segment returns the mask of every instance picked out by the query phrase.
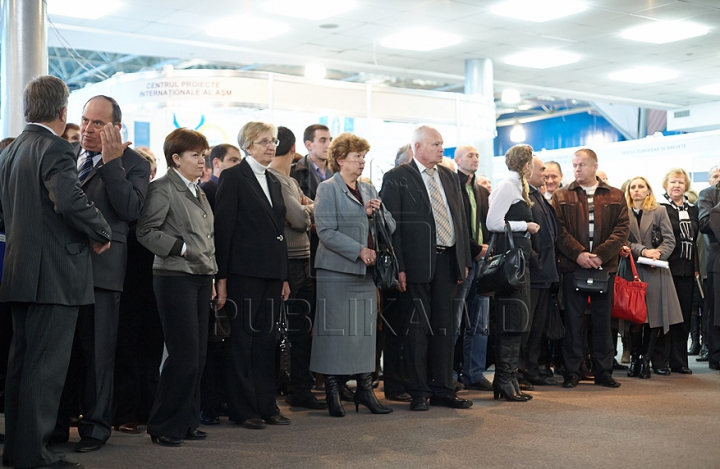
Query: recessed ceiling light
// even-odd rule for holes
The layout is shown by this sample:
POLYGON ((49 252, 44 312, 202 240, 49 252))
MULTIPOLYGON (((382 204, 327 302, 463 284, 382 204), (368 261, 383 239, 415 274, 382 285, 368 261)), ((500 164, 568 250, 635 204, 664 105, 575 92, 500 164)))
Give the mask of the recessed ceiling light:
POLYGON ((226 18, 211 25, 206 29, 206 34, 210 36, 246 41, 257 42, 281 35, 290 29, 285 23, 277 22, 257 17, 246 16, 226 18))
POLYGON ((501 97, 502 102, 508 104, 515 104, 521 102, 521 96, 518 90, 509 88, 505 88, 507 89, 503 89, 501 97))
POLYGON ((309 64, 305 67, 305 71, 304 73, 305 77, 313 79, 322 79, 326 78, 326 69, 323 65, 317 64, 309 64))
POLYGON ((583 2, 575 0, 508 0, 493 7, 492 12, 499 15, 521 20, 537 22, 543 22, 575 14, 583 11, 588 8, 583 2))
POLYGON ((622 32, 622 37, 633 40, 659 44, 663 44, 700 36, 704 35, 708 33, 708 28, 704 26, 693 23, 681 21, 658 21, 629 29, 622 32))
POLYGON ((704 94, 719 95, 720 95, 720 83, 704 86, 698 89, 699 92, 704 94))
POLYGON ((510 135, 510 140, 515 143, 520 143, 526 141, 526 133, 522 125, 516 123, 511 130, 510 135))
POLYGON ((357 3, 352 0, 273 0, 266 2, 263 6, 264 10, 269 13, 312 20, 320 20, 347 12, 357 7, 357 3))
POLYGON ((612 80, 631 83, 641 84, 650 83, 677 78, 679 76, 679 72, 673 70, 665 69, 658 67, 637 67, 634 68, 610 74, 609 77, 612 80))
POLYGON ((383 47, 416 51, 430 51, 446 47, 460 43, 463 39, 458 35, 425 28, 412 28, 381 39, 381 44, 383 47))
POLYGON ((544 69, 568 64, 577 62, 581 59, 579 55, 558 50, 531 50, 520 53, 505 58, 504 61, 506 64, 539 69, 544 69))
POLYGON ((118 9, 123 5, 121 2, 113 0, 47 0, 47 13, 53 15, 72 17, 86 19, 97 19, 106 15, 118 9))

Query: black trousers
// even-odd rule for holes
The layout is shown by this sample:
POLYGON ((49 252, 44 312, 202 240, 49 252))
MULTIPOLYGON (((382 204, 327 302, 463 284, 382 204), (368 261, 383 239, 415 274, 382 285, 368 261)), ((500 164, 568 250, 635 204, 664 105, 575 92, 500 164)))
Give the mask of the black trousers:
POLYGON ((29 467, 46 466, 57 461, 58 457, 47 445, 54 428, 71 353, 72 343, 79 308, 74 306, 22 303, 12 303, 13 333, 6 386, 5 428, 6 436, 3 454, 3 464, 12 467, 29 467))
POLYGON ((56 436, 69 436, 69 419, 77 415, 77 403, 80 402, 82 417, 78 424, 78 432, 81 438, 92 438, 105 441, 111 436, 113 400, 115 351, 117 339, 120 296, 122 292, 94 288, 95 304, 81 306, 79 310, 71 359, 55 431, 56 436))
POLYGON ((401 306, 401 294, 396 290, 382 292, 381 305, 381 313, 378 320, 383 321, 382 327, 384 334, 383 367, 384 393, 389 394, 398 394, 406 392, 408 383, 407 369, 404 358, 404 341, 405 335, 403 327, 404 319, 404 312, 401 306))
MULTIPOLYGON (((590 297, 590 322, 592 338, 592 349, 596 365, 595 369, 596 377, 603 373, 612 373, 612 361, 614 353, 614 349, 611 337, 611 311, 613 300, 613 288, 604 293, 598 293, 576 292, 573 286, 573 273, 565 273, 563 277, 563 295, 565 307, 564 322, 566 333, 563 343, 563 354, 565 365, 565 373, 580 374, 580 367, 584 354, 583 320, 587 306, 588 297, 590 297)), ((608 285, 614 285, 615 273, 609 275, 608 285)))
POLYGON ((709 363, 720 367, 720 273, 712 272, 708 272, 708 274, 706 296, 708 307, 707 330, 707 340, 709 353, 708 355, 709 363))
POLYGON ((146 423, 155 398, 163 352, 164 338, 156 302, 136 299, 132 292, 124 291, 121 297, 118 330, 118 336, 115 359, 114 394, 114 410, 113 425, 119 425, 132 422, 146 423))
POLYGON ((229 339, 229 353, 227 357, 228 403, 231 420, 239 423, 247 419, 266 418, 279 414, 275 399, 276 389, 275 359, 276 327, 275 322, 278 316, 281 301, 282 281, 234 275, 230 275, 227 280, 228 297, 237 303, 239 312, 237 317, 231 320, 231 331, 229 339))
POLYGON ((3 412, 4 408, 4 394, 7 372, 7 367, 12 336, 12 317, 10 303, 0 303, 0 412, 3 412))
MULTIPOLYGON (((222 404, 226 402, 227 398, 227 389, 226 358, 229 352, 229 345, 227 339, 219 342, 208 341, 206 362, 201 380, 201 410, 205 418, 211 419, 219 417, 222 404)), ((209 327, 213 327, 214 317, 209 324, 209 327)), ((213 310, 211 310, 209 315, 213 316, 213 310)))
POLYGON ((458 288, 456 272, 457 261, 454 248, 448 248, 441 254, 437 254, 433 281, 426 283, 407 283, 407 289, 403 294, 405 316, 404 321, 406 362, 408 371, 408 393, 413 397, 447 396, 454 395, 452 380, 455 322, 455 303, 464 300, 456 297, 458 288))
POLYGON ((539 376, 539 363, 541 355, 541 351, 545 348, 547 341, 545 337, 546 328, 551 304, 551 293, 550 288, 545 288, 541 289, 531 288, 530 291, 531 302, 530 311, 530 319, 531 323, 530 330, 523 335, 523 342, 522 346, 524 361, 524 367, 527 372, 527 376, 535 377, 539 376))
POLYGON ((314 282, 310 275, 309 259, 289 259, 289 274, 290 296, 286 303, 288 324, 288 337, 291 343, 290 356, 291 363, 290 370, 290 379, 288 390, 290 394, 302 399, 311 395, 314 379, 309 367, 311 354, 313 322, 315 315, 315 289, 314 282))
POLYGON ((156 396, 147 425, 147 431, 150 435, 185 438, 189 430, 199 427, 200 397, 200 382, 206 359, 208 332, 208 317, 212 292, 212 275, 192 275, 170 276, 154 275, 154 290, 168 354, 161 373, 156 396))
POLYGON ((683 316, 683 322, 671 325, 668 334, 661 336, 661 341, 668 341, 667 346, 663 345, 666 350, 666 356, 663 361, 665 367, 669 366, 673 368, 688 367, 688 337, 690 330, 690 326, 693 302, 693 292, 695 279, 691 276, 679 277, 681 276, 673 276, 673 280, 683 316))

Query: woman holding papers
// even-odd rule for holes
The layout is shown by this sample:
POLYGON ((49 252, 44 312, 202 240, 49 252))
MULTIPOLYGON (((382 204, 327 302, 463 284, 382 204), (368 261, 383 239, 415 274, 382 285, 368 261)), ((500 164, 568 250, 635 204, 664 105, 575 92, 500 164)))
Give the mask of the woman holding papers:
MULTIPOLYGON (((674 285, 670 269, 638 264, 638 273, 642 281, 648 284, 646 299, 647 305, 647 324, 633 324, 630 329, 633 347, 628 375, 647 379, 651 377, 650 366, 652 358, 654 373, 666 375, 671 372, 663 365, 666 352, 655 347, 662 335, 669 333, 670 325, 684 322, 674 285)), ((672 227, 666 210, 660 207, 654 196, 650 185, 644 177, 636 177, 631 180, 626 189, 626 198, 628 207, 631 211, 630 224, 629 247, 635 260, 642 257, 658 260, 667 261, 674 249, 676 242, 672 227)))

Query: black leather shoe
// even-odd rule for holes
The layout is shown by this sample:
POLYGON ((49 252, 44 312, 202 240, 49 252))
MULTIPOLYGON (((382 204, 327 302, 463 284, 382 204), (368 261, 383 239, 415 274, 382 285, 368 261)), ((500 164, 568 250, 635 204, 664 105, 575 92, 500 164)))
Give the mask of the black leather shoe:
POLYGON ((454 392, 458 392, 465 389, 465 388, 464 384, 459 381, 455 379, 453 379, 452 382, 452 384, 454 392))
POLYGON ((689 375, 692 374, 692 370, 688 368, 683 366, 684 367, 675 367, 671 368, 671 371, 676 373, 689 375))
POLYGON ((619 363, 618 363, 616 359, 613 359, 613 363, 612 368, 614 370, 619 370, 624 371, 628 369, 628 366, 623 365, 619 363))
POLYGON ((579 376, 575 374, 570 374, 566 376, 565 375, 564 381, 562 385, 565 388, 576 388, 579 382, 579 376))
POLYGON ((205 439, 209 436, 208 435, 207 433, 196 428, 188 431, 187 435, 185 439, 188 440, 200 440, 205 439))
POLYGON ((174 437, 164 436, 157 436, 151 435, 151 441, 154 443, 162 446, 177 447, 181 446, 183 443, 183 439, 174 437))
POLYGON ((720 364, 713 362, 709 362, 708 367, 711 369, 716 370, 720 370, 720 364))
POLYGON ((526 375, 525 378, 526 380, 534 385, 543 386, 551 386, 559 384, 554 378, 541 375, 535 376, 530 376, 526 375))
POLYGON ((402 393, 395 393, 397 394, 389 393, 385 393, 385 399, 392 401, 401 402, 411 402, 412 398, 409 394, 405 392, 400 392, 402 393))
POLYGON ((123 433, 132 434, 140 434, 141 430, 137 427, 140 425, 136 422, 128 422, 115 427, 115 430, 119 431, 123 433))
POLYGON ((266 424, 262 419, 256 418, 252 418, 254 419, 248 419, 241 422, 240 425, 248 429, 255 429, 257 430, 266 428, 266 424))
POLYGON ((423 397, 415 397, 417 398, 413 398, 410 404, 410 410, 413 411, 425 411, 429 410, 428 401, 427 403, 427 398, 423 397))
POLYGON ((214 416, 206 413, 203 411, 200 412, 200 417, 199 419, 201 424, 206 425, 216 425, 220 424, 220 420, 218 416, 214 416))
POLYGON ((430 398, 430 406, 443 406, 458 409, 465 409, 469 408, 473 406, 472 400, 462 398, 452 395, 448 396, 434 396, 430 398))
POLYGON ((621 386, 621 384, 614 380, 611 374, 606 372, 599 376, 595 378, 595 384, 611 388, 617 388, 621 386))
POLYGON ((493 387, 491 382, 483 376, 480 380, 468 385, 466 385, 466 389, 484 391, 493 391, 493 387))
POLYGON ((318 400, 313 394, 305 396, 300 397, 290 394, 285 400, 287 404, 293 407, 299 407, 311 409, 316 410, 327 409, 327 402, 318 400))
POLYGON ((656 374, 660 375, 667 376, 671 374, 671 372, 669 368, 653 368, 653 372, 656 374))
POLYGON ((65 460, 59 460, 47 466, 41 466, 43 467, 56 469, 54 468, 63 468, 68 469, 66 468, 84 469, 84 466, 79 463, 75 463, 65 460))
POLYGON ((93 438, 82 438, 80 442, 78 442, 74 450, 79 453, 86 453, 93 452, 99 450, 103 447, 104 443, 103 441, 93 438))
POLYGON ((264 420, 267 425, 289 425, 291 424, 291 420, 281 414, 277 414, 266 418, 264 420))

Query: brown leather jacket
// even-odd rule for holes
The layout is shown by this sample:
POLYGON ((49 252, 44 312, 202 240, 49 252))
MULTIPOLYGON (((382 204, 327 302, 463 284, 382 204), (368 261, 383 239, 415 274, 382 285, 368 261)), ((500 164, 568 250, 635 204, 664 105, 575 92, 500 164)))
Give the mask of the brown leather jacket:
POLYGON ((556 211, 559 234, 557 243, 559 264, 562 272, 573 272, 578 266, 576 259, 584 250, 596 254, 603 262, 603 268, 612 274, 617 271, 618 253, 629 237, 629 218, 627 205, 623 192, 600 181, 594 195, 594 240, 592 252, 590 248, 589 237, 589 210, 586 196, 581 186, 575 181, 566 188, 558 189, 553 195, 552 204, 556 211))

